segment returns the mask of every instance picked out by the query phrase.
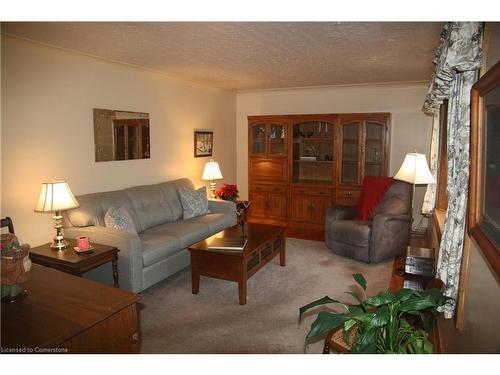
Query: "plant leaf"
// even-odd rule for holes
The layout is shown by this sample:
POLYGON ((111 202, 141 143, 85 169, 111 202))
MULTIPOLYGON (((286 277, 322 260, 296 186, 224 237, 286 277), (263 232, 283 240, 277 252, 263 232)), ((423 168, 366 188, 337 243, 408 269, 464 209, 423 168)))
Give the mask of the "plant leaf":
POLYGON ((366 292, 367 282, 363 275, 359 273, 355 273, 357 274, 353 274, 353 278, 366 292))
POLYGON ((376 353, 376 337, 379 330, 375 329, 363 329, 359 334, 356 341, 355 350, 353 350, 353 353, 376 353))
POLYGON ((368 298, 365 302, 367 305, 376 306, 384 305, 392 302, 395 300, 395 296, 389 291, 385 292, 381 292, 375 296, 368 298))
POLYGON ((354 292, 345 292, 345 293, 350 295, 354 298, 361 304, 363 303, 363 301, 361 297, 358 293, 354 292))
POLYGON ((303 313, 312 308, 317 306, 332 303, 341 303, 340 301, 332 299, 327 296, 325 296, 308 304, 304 306, 299 309, 299 322, 301 321, 303 314, 303 313))
POLYGON ((350 319, 344 322, 344 331, 348 332, 357 322, 358 321, 354 319, 350 319))
POLYGON ((372 327, 381 327, 385 325, 389 322, 390 319, 389 310, 387 306, 382 306, 377 309, 377 310, 374 315, 372 320, 369 322, 369 326, 372 327))
POLYGON ((417 291, 410 289, 402 288, 397 291, 395 295, 395 300, 397 301, 401 301, 403 302, 409 299, 411 296, 415 295, 419 296, 420 295, 417 291))
POLYGON ((334 329, 342 325, 345 321, 349 319, 345 314, 339 314, 321 311, 318 315, 316 320, 312 323, 311 328, 309 332, 306 337, 306 342, 310 338, 320 334, 334 329))
POLYGON ((417 298, 419 297, 413 297, 404 302, 399 306, 399 310, 404 312, 415 311, 419 311, 424 310, 430 308, 437 308, 437 303, 431 295, 426 295, 428 296, 417 298))
POLYGON ((349 305, 347 306, 350 313, 353 318, 357 318, 357 317, 362 315, 366 313, 365 312, 361 307, 354 305, 349 305))

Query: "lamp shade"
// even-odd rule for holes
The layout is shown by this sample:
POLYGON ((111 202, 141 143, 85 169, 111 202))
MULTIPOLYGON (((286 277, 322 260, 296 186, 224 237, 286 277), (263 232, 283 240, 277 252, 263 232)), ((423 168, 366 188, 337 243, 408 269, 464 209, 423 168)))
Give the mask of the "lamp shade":
POLYGON ((52 212, 79 207, 79 205, 72 193, 68 185, 65 181, 54 181, 42 183, 39 199, 34 211, 37 212, 52 212))
POLYGON ((207 180, 210 181, 220 179, 224 178, 223 177, 220 170, 219 165, 219 164, 212 159, 210 159, 210 161, 205 164, 204 171, 202 177, 203 180, 207 180))
POLYGON ((397 173, 393 178, 395 179, 408 182, 414 184, 429 184, 435 182, 434 178, 431 173, 428 166, 425 154, 413 153, 408 153, 405 158, 402 165, 397 173))

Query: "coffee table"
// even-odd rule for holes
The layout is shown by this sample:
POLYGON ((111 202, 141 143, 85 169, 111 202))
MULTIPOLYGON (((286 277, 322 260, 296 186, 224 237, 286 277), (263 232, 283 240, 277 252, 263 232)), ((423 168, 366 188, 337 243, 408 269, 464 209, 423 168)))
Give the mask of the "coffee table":
POLYGON ((242 235, 241 229, 238 225, 224 230, 212 236, 189 247, 191 256, 192 294, 199 294, 200 275, 225 280, 238 282, 239 288, 239 305, 245 305, 247 298, 247 280, 279 254, 281 267, 286 265, 286 249, 285 228, 276 226, 252 223, 246 223, 245 228, 245 234, 249 240, 243 252, 228 252, 208 250, 208 246, 214 237, 236 237, 242 235))

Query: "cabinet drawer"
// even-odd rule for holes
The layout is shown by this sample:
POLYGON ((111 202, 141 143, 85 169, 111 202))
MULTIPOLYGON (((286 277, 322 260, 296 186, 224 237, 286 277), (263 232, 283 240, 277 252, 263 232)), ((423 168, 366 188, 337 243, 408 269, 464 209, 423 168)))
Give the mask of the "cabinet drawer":
POLYGON ((248 187, 250 191, 261 192, 282 193, 286 193, 286 188, 285 186, 265 185, 258 185, 252 184, 248 187))
POLYGON ((287 158, 277 157, 262 158, 258 157, 251 157, 249 160, 249 178, 257 180, 280 181, 287 181, 287 158))
POLYGON ((310 195, 325 196, 332 196, 332 189, 324 187, 292 187, 292 194, 299 194, 297 195, 304 194, 310 195))
POLYGON ((356 205, 361 192, 360 188, 355 187, 351 188, 347 187, 339 187, 337 188, 336 199, 336 204, 339 205, 345 205, 352 206, 356 205))

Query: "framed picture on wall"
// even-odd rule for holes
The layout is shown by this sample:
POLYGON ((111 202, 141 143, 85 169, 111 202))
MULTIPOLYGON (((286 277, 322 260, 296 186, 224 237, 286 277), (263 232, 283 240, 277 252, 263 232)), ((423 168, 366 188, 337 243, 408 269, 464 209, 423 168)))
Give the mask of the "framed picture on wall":
POLYGON ((195 131, 194 136, 194 157, 205 157, 212 156, 213 142, 213 131, 195 131))

